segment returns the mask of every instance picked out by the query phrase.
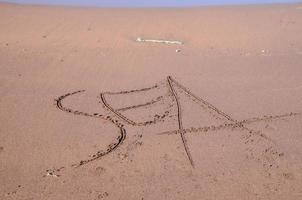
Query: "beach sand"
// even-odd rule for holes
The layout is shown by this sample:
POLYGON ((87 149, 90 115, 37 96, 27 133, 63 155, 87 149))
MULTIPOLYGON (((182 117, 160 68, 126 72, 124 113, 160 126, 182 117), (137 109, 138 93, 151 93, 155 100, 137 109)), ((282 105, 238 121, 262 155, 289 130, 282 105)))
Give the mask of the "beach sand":
POLYGON ((194 8, 115 9, 44 6, 26 6, 1 3, 0 8, 0 171, 0 199, 79 200, 114 199, 149 200, 154 199, 190 199, 219 200, 248 199, 297 200, 302 199, 302 43, 302 4, 204 7, 194 8), (173 43, 155 42, 151 40, 178 41, 173 43))

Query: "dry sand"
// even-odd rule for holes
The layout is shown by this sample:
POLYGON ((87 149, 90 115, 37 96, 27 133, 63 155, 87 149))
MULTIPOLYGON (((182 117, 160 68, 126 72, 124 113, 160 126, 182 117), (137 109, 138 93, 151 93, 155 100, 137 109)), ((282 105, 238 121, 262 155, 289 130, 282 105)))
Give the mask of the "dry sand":
POLYGON ((297 200, 302 199, 302 67, 302 4, 282 5, 190 8, 182 9, 113 9, 28 6, 0 4, 0 124, 0 199, 55 199, 59 200, 132 199, 142 200, 157 199, 230 199, 275 199, 297 200), (173 43, 147 42, 148 39, 179 41, 184 44, 173 43))

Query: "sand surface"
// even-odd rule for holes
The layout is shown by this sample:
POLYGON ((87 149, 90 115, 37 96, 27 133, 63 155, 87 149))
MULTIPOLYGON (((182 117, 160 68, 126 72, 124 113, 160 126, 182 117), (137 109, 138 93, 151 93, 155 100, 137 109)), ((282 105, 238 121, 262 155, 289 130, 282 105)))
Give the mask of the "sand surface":
POLYGON ((41 200, 68 200, 127 199, 136 200, 166 199, 243 200, 247 199, 298 200, 302 198, 302 5, 235 6, 176 9, 114 9, 31 6, 0 4, 0 199, 41 200), (148 39, 178 41, 183 43, 167 43, 144 41, 148 39))

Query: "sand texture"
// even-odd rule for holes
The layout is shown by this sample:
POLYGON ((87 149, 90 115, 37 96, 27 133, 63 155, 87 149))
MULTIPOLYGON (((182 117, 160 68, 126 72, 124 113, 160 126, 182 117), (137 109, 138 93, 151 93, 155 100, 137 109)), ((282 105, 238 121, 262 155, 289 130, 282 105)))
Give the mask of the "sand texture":
POLYGON ((302 200, 302 5, 230 6, 170 9, 120 9, 26 6, 1 3, 0 9, 0 200, 93 200, 108 199, 155 200, 162 199, 185 200, 270 200, 302 200))

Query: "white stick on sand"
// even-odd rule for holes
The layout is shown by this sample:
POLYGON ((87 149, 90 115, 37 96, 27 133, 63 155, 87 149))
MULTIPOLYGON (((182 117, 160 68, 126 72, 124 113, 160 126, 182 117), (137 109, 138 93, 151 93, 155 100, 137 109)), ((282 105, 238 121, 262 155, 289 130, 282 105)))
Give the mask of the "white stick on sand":
POLYGON ((153 39, 144 39, 140 37, 139 37, 135 40, 138 42, 150 42, 157 43, 172 44, 176 44, 181 45, 184 43, 180 41, 165 40, 153 39))

